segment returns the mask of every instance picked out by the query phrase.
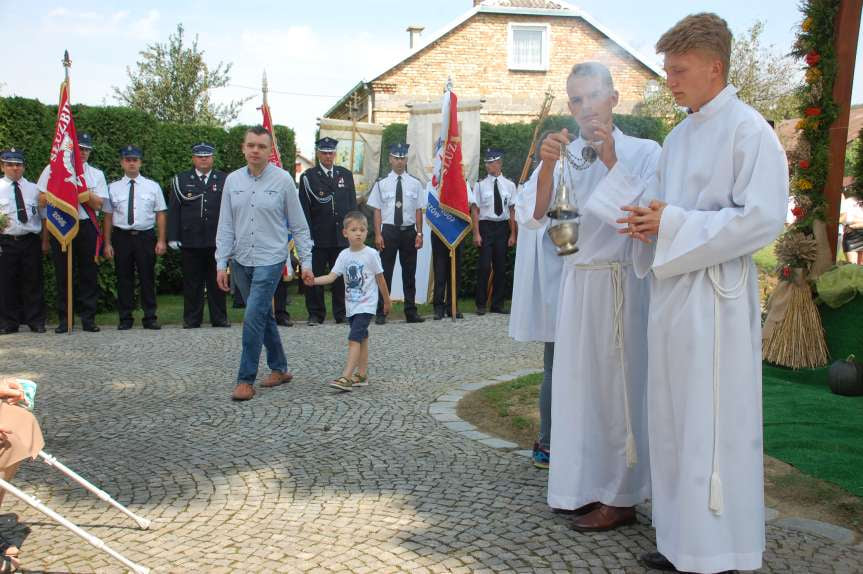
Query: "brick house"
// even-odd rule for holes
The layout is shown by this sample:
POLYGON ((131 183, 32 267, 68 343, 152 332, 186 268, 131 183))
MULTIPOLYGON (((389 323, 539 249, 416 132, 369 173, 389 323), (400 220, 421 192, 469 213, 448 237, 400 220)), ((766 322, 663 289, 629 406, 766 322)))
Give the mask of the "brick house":
POLYGON ((409 26, 410 48, 407 54, 390 63, 368 81, 360 81, 323 116, 329 118, 350 119, 350 107, 357 106, 356 120, 384 125, 408 122, 408 103, 437 101, 449 76, 460 99, 483 99, 482 120, 493 123, 529 122, 534 120, 541 107, 545 91, 551 88, 555 96, 551 114, 566 113, 565 80, 573 63, 588 60, 602 61, 610 68, 620 95, 619 113, 629 113, 642 98, 650 83, 661 79, 661 70, 638 54, 610 31, 580 9, 567 3, 549 0, 474 0, 472 8, 434 35, 423 37, 421 27, 409 26))

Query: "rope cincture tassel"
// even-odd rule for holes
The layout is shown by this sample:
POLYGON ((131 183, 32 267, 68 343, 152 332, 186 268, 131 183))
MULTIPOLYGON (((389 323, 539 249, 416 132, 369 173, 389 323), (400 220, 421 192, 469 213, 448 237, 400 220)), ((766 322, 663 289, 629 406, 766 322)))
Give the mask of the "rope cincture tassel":
POLYGON ((720 474, 719 457, 719 415, 720 383, 720 303, 722 299, 737 299, 744 293, 748 279, 750 262, 745 258, 740 258, 742 267, 740 278, 736 284, 729 288, 720 285, 718 276, 719 270, 719 265, 712 266, 707 269, 707 275, 711 282, 714 293, 714 343, 713 366, 713 432, 714 436, 712 465, 709 488, 708 509, 718 516, 723 512, 723 488, 720 474))
POLYGON ((632 427, 628 389, 628 382, 626 370, 625 355, 623 313, 624 299, 622 268, 626 265, 616 261, 606 263, 586 264, 577 264, 576 268, 590 270, 609 270, 611 274, 612 291, 614 298, 613 320, 615 345, 618 350, 623 382, 624 411, 626 436, 625 445, 625 455, 627 467, 631 468, 636 465, 638 461, 637 448, 632 427))

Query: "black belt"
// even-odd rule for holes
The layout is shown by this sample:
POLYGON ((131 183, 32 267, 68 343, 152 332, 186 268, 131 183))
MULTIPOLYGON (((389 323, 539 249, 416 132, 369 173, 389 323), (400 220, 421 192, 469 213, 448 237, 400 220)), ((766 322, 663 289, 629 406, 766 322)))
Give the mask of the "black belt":
POLYGON ((39 237, 39 233, 26 233, 20 235, 0 234, 0 239, 12 241, 20 241, 34 238, 35 237, 39 237))
POLYGON ((137 235, 141 235, 152 234, 154 231, 154 229, 140 230, 128 230, 118 227, 114 227, 114 233, 126 234, 134 236, 137 235))
POLYGON ((400 231, 410 230, 414 230, 415 232, 415 224, 411 224, 407 225, 399 226, 398 227, 392 224, 383 224, 383 227, 396 228, 400 231))

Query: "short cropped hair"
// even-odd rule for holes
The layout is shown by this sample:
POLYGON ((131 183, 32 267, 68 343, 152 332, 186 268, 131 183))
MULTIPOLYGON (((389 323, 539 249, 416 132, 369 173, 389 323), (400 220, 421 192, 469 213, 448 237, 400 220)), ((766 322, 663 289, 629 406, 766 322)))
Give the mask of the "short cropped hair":
POLYGON ((662 35, 656 45, 656 53, 663 53, 680 54, 694 50, 705 50, 717 56, 722 62, 726 83, 729 75, 732 34, 725 20, 712 13, 699 13, 685 17, 662 35))
POLYGON ((357 210, 352 210, 345 215, 343 219, 343 225, 346 229, 349 223, 354 222, 364 225, 368 228, 368 221, 366 216, 361 211, 357 210))
POLYGON ((245 140, 245 135, 251 134, 260 135, 267 135, 269 140, 272 145, 273 141, 273 137, 269 130, 267 130, 264 126, 260 125, 257 125, 247 128, 244 137, 245 140))
POLYGON ((613 79, 609 70, 603 63, 593 61, 577 63, 573 66, 567 79, 567 83, 571 78, 582 77, 599 77, 602 81, 604 85, 613 91, 614 89, 613 79))

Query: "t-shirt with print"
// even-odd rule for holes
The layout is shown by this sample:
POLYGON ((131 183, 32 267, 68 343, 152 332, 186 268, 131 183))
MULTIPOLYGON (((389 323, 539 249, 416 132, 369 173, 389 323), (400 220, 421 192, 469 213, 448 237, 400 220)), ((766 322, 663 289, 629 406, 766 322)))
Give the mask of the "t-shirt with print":
POLYGON ((376 276, 384 271, 378 251, 365 245, 360 251, 351 251, 350 247, 341 251, 331 271, 343 277, 345 286, 346 315, 350 317, 356 314, 364 313, 375 314, 379 295, 376 276))

